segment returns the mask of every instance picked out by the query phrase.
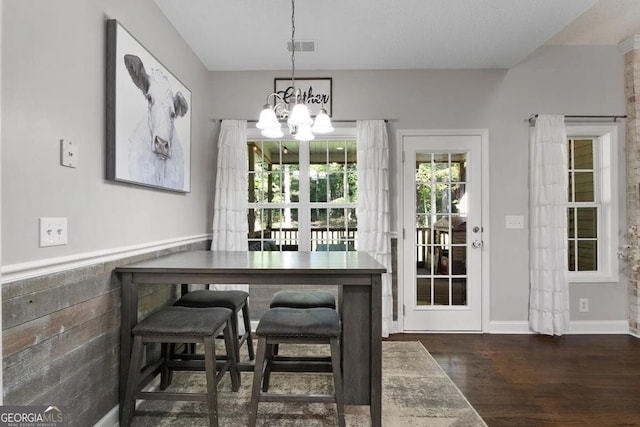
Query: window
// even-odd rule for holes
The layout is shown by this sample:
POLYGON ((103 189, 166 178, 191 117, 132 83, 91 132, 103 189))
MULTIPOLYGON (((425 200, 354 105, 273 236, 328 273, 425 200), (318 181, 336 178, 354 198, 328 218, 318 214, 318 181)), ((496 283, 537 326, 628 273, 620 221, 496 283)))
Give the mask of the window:
POLYGON ((262 140, 250 136, 247 143, 249 156, 248 203, 249 249, 269 251, 340 251, 356 249, 357 220, 356 216, 357 184, 356 144, 354 136, 319 140, 309 142, 262 140))
POLYGON ((573 282, 617 281, 618 212, 617 167, 617 128, 613 126, 567 126, 568 197, 567 226, 569 280, 573 282))

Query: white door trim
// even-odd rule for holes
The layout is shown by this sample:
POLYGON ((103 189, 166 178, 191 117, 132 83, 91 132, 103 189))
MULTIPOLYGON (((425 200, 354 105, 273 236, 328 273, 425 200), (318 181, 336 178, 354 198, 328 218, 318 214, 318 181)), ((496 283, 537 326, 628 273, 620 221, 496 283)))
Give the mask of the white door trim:
MULTIPOLYGON (((490 259, 490 219, 489 144, 489 129, 399 129, 396 134, 396 174, 398 181, 398 194, 404 188, 403 177, 403 140, 405 136, 477 136, 481 138, 482 184, 482 194, 481 213, 483 220, 482 277, 482 333, 490 330, 490 259)), ((405 332, 403 311, 404 287, 404 271, 398 264, 398 308, 398 328, 399 332, 405 332)), ((398 237, 399 241, 397 247, 399 260, 404 259, 404 252, 401 229, 403 214, 403 197, 396 197, 396 207, 398 226, 398 237)))

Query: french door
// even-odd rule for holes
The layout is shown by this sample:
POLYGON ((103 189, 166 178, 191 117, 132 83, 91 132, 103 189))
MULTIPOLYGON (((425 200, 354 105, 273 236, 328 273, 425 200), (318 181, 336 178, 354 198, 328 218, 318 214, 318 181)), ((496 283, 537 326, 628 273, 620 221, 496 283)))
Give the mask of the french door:
POLYGON ((403 160, 403 294, 404 329, 408 331, 478 331, 482 329, 482 194, 482 136, 478 135, 402 135, 403 160))

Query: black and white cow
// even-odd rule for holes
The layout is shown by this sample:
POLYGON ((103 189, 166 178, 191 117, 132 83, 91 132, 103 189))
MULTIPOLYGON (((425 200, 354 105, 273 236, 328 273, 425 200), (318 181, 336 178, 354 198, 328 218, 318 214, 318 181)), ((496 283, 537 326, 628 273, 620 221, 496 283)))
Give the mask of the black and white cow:
POLYGON ((185 115, 189 109, 186 99, 179 91, 174 94, 168 79, 162 71, 157 69, 152 69, 147 73, 141 59, 134 55, 124 55, 125 65, 135 85, 140 89, 148 104, 148 109, 145 115, 130 136, 129 174, 133 180, 147 184, 181 190, 184 190, 184 171, 185 167, 183 152, 174 124, 176 119, 185 115))

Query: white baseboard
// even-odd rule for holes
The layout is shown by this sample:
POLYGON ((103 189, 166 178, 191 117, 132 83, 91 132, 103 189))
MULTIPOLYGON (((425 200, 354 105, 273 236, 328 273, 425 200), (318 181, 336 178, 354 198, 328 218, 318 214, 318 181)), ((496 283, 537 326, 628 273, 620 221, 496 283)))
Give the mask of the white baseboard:
POLYGON ((182 245, 200 242, 211 238, 211 234, 200 234, 202 235, 189 236, 158 241, 123 247, 83 253, 60 257, 2 266, 0 271, 2 284, 35 277, 87 266, 139 255, 148 252, 167 249, 182 245))
POLYGON ((630 334, 628 320, 621 320, 619 321, 571 321, 570 324, 569 330, 567 334, 630 334))
POLYGON ((489 321, 489 330, 484 332, 498 334, 528 334, 532 333, 529 327, 528 321, 489 321))
MULTIPOLYGON (((579 334, 630 334, 627 320, 621 320, 617 321, 570 321, 569 330, 565 332, 566 335, 579 334)), ((488 333, 501 334, 533 334, 527 321, 491 321, 488 333)))

